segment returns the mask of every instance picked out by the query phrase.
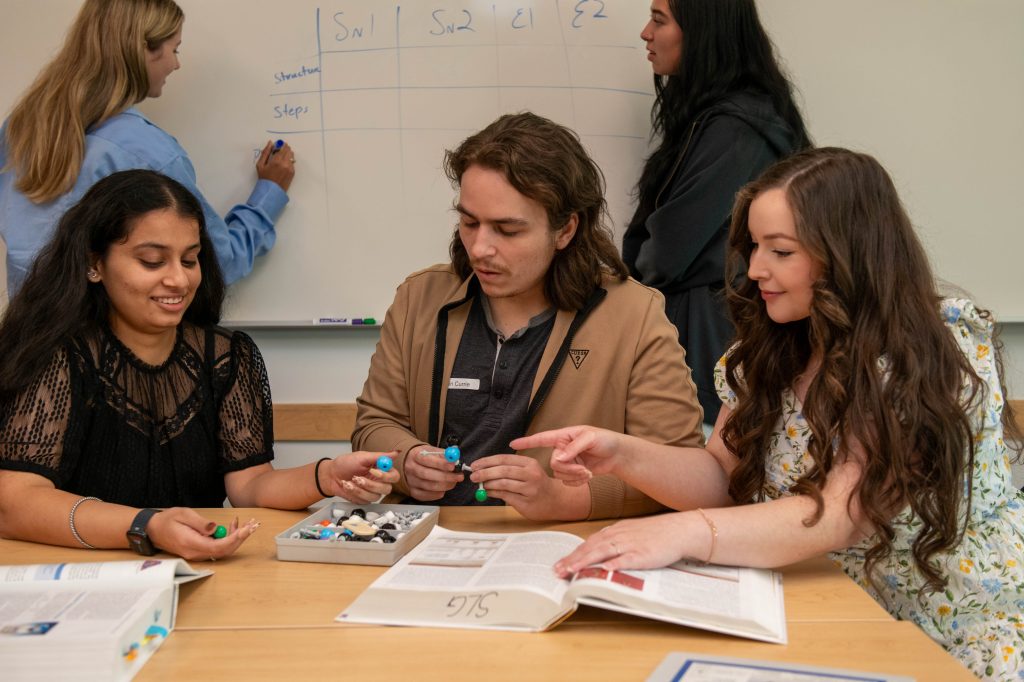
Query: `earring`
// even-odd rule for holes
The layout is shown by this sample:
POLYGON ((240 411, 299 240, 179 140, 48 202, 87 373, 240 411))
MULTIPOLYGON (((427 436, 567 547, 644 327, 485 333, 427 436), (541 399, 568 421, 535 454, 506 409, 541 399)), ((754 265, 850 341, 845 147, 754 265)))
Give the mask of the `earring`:
POLYGON ((92 281, 98 281, 99 277, 98 271, 94 268, 89 268, 87 271, 87 278, 92 281))

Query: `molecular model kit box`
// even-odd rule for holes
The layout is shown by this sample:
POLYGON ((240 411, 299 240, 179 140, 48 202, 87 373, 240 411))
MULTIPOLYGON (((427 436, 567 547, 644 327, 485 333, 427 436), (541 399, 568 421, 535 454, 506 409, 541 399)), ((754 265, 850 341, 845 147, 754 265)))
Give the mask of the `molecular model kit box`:
POLYGON ((277 556, 278 560, 329 563, 356 564, 390 566, 425 538, 437 523, 439 516, 439 507, 419 505, 360 504, 336 500, 276 536, 277 556))

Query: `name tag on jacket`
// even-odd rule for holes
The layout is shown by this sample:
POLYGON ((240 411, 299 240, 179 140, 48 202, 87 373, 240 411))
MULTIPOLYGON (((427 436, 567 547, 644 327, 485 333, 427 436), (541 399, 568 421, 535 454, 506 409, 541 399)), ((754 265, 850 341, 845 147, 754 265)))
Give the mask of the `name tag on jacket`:
POLYGON ((449 380, 448 390, 480 390, 480 379, 458 378, 454 378, 454 377, 449 380))

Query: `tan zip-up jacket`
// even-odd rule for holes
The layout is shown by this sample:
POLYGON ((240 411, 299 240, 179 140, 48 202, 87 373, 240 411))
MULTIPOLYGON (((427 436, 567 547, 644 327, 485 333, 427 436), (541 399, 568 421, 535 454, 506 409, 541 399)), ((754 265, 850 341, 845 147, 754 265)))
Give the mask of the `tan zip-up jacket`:
MULTIPOLYGON (((665 317, 663 295, 630 279, 622 283, 609 278, 603 288, 606 292, 578 327, 567 349, 561 349, 578 312, 559 310, 534 381, 531 403, 539 403, 524 435, 577 424, 589 424, 672 445, 700 446, 702 414, 675 327, 665 317), (538 391, 550 373, 546 393, 536 402, 538 391)), ((397 469, 404 472, 404 456, 411 448, 430 442, 442 429, 449 380, 476 286, 475 278, 461 280, 448 265, 438 265, 413 274, 401 284, 387 313, 361 396, 352 441, 353 449, 383 452, 398 449, 397 469), (439 318, 446 326, 443 359, 437 349, 439 318), (431 424, 432 396, 437 419, 431 424)), ((591 507, 589 518, 613 518, 646 514, 665 509, 660 504, 612 476, 598 476, 590 481, 591 507)), ((536 458, 550 474, 550 448, 519 452, 536 458)), ((401 493, 409 493, 403 481, 396 486, 401 493)))

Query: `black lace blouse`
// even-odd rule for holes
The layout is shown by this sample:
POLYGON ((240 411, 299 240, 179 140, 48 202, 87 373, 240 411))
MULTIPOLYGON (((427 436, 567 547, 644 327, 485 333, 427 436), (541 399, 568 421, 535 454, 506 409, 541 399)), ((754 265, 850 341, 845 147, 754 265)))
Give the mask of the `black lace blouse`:
POLYGON ((58 489, 137 507, 221 507, 225 497, 224 474, 273 460, 272 404, 267 372, 257 347, 248 335, 219 328, 202 329, 185 323, 179 326, 173 353, 159 367, 143 363, 107 329, 91 338, 77 338, 56 356, 36 381, 13 400, 0 406, 0 468, 37 473, 50 479, 58 489))

